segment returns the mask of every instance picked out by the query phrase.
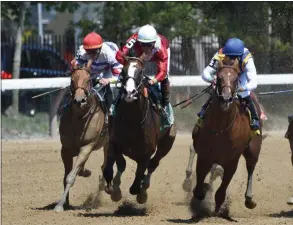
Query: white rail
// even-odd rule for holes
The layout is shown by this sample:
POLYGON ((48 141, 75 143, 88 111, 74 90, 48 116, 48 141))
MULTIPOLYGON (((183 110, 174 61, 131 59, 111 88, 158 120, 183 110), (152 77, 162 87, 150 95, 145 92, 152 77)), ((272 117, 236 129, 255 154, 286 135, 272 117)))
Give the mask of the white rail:
MULTIPOLYGON (((1 91, 7 90, 20 89, 33 89, 56 88, 60 88, 65 87, 70 85, 70 78, 66 77, 67 78, 41 78, 19 79, 1 80, 1 91)), ((293 84, 293 74, 262 74, 258 76, 258 85, 286 85, 293 84)), ((181 87, 184 86, 207 86, 208 84, 202 80, 201 76, 198 75, 182 76, 171 75, 170 78, 171 86, 181 87)))

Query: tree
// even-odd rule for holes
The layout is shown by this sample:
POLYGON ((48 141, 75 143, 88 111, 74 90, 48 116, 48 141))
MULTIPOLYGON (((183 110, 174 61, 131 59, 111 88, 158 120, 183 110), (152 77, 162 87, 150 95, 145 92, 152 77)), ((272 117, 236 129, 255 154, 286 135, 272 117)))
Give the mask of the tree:
MULTIPOLYGON (((13 76, 14 79, 18 79, 19 77, 21 58, 22 42, 22 34, 24 25, 25 17, 26 12, 29 7, 30 3, 28 2, 14 3, 16 2, 3 2, 2 5, 1 11, 4 12, 3 14, 5 18, 10 18, 10 19, 15 21, 16 23, 16 31, 15 46, 13 62, 13 68, 12 72, 13 76)), ((19 110, 19 90, 17 89, 12 91, 12 104, 8 109, 8 115, 16 116, 18 114, 19 110)))
MULTIPOLYGON (((19 77, 21 61, 22 43, 22 36, 24 29, 24 24, 27 18, 30 14, 29 11, 30 4, 36 4, 39 2, 20 2, 22 3, 16 2, 3 2, 1 6, 1 12, 4 19, 10 21, 15 24, 16 30, 15 45, 13 63, 13 70, 12 68, 13 79, 18 79, 19 77)), ((79 7, 79 3, 73 2, 44 2, 45 6, 47 10, 54 8, 58 11, 63 12, 67 10, 71 13, 79 7)), ((19 90, 13 90, 12 99, 12 105, 7 109, 6 114, 13 116, 17 116, 19 112, 19 90)))

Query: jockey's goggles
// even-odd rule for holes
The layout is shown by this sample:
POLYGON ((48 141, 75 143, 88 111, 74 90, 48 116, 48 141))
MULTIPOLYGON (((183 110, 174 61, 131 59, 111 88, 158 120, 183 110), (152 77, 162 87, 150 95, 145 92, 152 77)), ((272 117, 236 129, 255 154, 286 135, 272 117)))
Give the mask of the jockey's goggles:
POLYGON ((99 49, 89 49, 85 50, 87 54, 91 55, 95 55, 98 54, 96 55, 100 54, 101 50, 101 48, 97 48, 99 49))
POLYGON ((140 45, 143 47, 153 47, 155 43, 156 42, 146 43, 140 42, 140 45))

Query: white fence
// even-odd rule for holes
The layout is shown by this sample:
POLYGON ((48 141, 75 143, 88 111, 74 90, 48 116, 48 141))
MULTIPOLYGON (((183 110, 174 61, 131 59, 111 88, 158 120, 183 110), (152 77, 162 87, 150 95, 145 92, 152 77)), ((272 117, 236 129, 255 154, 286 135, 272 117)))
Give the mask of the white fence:
MULTIPOLYGON (((1 89, 2 91, 6 90, 19 89, 34 89, 55 88, 59 88, 66 87, 70 85, 70 77, 64 78, 38 78, 22 79, 18 79, 2 80, 1 89)), ((284 85, 293 84, 293 74, 262 74, 257 77, 259 85, 284 85)), ((186 86, 206 86, 209 84, 202 80, 201 76, 197 75, 183 76, 173 76, 173 74, 170 78, 171 86, 175 86, 179 87, 186 86)))

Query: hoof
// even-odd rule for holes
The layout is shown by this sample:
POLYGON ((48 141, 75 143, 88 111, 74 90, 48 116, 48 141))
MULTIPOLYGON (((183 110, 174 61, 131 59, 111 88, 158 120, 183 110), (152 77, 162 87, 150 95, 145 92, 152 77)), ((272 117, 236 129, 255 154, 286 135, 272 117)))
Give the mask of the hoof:
POLYGON ((117 202, 121 200, 122 199, 122 195, 121 190, 122 189, 119 188, 115 189, 115 190, 111 195, 111 200, 115 202, 117 202))
POLYGON ((250 200, 245 200, 245 206, 249 209, 254 209, 256 206, 257 205, 253 200, 249 199, 250 200))
POLYGON ((140 193, 140 189, 135 187, 131 186, 129 192, 130 190, 130 194, 133 195, 138 195, 140 193))
POLYGON ((143 204, 147 201, 148 197, 148 195, 145 188, 142 188, 140 192, 137 196, 136 199, 139 204, 143 204))
POLYGON ((110 195, 112 195, 114 191, 112 186, 110 185, 111 186, 106 186, 105 188, 105 192, 110 195))
POLYGON ((81 170, 78 174, 78 176, 86 177, 90 177, 91 175, 91 171, 87 169, 83 169, 85 170, 81 170))
POLYGON ((64 210, 64 208, 62 206, 58 205, 56 205, 54 209, 54 211, 59 212, 63 212, 64 210))
POLYGON ((289 205, 293 205, 293 197, 292 197, 288 199, 287 204, 289 205))
POLYGON ((186 178, 183 183, 182 186, 183 190, 186 192, 191 192, 192 188, 192 180, 190 178, 186 178))

